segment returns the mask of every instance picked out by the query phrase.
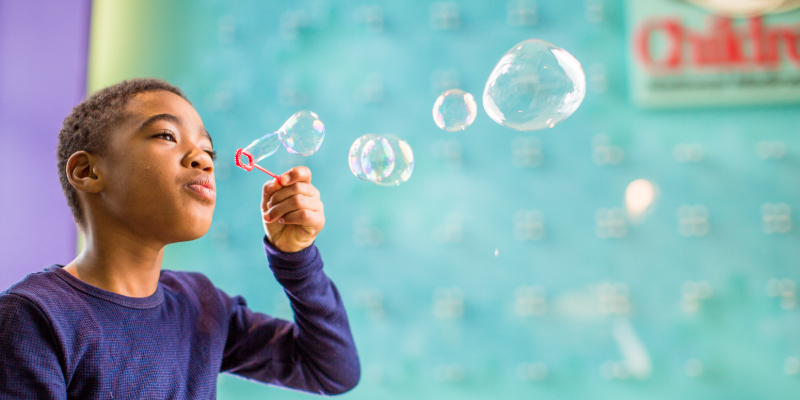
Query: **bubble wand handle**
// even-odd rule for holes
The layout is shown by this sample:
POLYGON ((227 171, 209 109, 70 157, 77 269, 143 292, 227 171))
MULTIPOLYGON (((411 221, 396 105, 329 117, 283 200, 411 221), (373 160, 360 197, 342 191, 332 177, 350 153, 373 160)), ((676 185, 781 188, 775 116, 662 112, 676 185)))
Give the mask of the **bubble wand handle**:
POLYGON ((235 155, 235 164, 239 167, 249 172, 254 168, 262 171, 275 179, 279 186, 280 184, 280 177, 276 175, 264 168, 255 163, 252 154, 240 148, 237 151, 235 155), (242 158, 243 154, 247 159, 247 163, 242 162, 242 158))

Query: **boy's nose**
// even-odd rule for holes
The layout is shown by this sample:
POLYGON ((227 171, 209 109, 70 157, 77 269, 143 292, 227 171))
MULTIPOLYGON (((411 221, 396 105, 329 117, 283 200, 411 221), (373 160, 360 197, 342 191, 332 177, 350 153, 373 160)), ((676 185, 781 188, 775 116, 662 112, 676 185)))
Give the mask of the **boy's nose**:
POLYGON ((188 154, 184 158, 182 163, 184 167, 201 169, 206 172, 210 173, 213 172, 213 163, 210 156, 204 151, 200 149, 195 148, 188 154))

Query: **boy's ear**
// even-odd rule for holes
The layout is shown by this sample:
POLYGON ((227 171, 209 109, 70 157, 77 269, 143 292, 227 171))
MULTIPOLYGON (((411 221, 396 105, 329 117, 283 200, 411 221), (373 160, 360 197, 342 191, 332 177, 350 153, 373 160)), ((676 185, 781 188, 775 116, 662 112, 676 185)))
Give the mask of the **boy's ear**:
POLYGON ((85 151, 78 151, 71 155, 66 164, 66 176, 72 186, 81 191, 91 193, 98 193, 102 191, 103 187, 103 182, 102 175, 98 169, 99 157, 85 151))

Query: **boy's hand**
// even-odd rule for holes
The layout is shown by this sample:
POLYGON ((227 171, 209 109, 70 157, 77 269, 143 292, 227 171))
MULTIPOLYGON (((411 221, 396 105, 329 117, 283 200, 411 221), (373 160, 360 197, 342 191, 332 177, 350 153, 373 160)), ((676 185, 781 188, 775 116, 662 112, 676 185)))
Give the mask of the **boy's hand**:
POLYGON ((300 251, 311 245, 324 226, 325 220, 323 207, 319 192, 311 183, 311 172, 307 167, 301 166, 292 169, 280 176, 280 185, 273 180, 264 184, 261 208, 263 225, 268 239, 272 245, 281 251, 290 253, 300 251))

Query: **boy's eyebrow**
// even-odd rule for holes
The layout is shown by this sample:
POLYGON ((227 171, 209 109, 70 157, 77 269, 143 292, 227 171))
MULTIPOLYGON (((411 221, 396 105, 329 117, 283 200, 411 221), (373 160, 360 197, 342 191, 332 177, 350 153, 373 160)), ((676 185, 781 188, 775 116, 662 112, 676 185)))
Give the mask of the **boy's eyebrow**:
POLYGON ((203 131, 205 135, 211 143, 213 149, 213 141, 208 131, 204 128, 203 131))
POLYGON ((165 120, 179 125, 181 124, 181 120, 176 116, 171 114, 165 113, 157 114, 150 117, 143 122, 140 126, 140 130, 147 126, 159 121, 165 120))
MULTIPOLYGON (((141 130, 147 126, 156 122, 164 120, 180 125, 182 120, 176 116, 171 114, 165 113, 154 115, 145 120, 140 126, 139 130, 141 130)), ((213 145, 213 141, 210 136, 207 130, 203 127, 203 133, 209 140, 213 145)))

